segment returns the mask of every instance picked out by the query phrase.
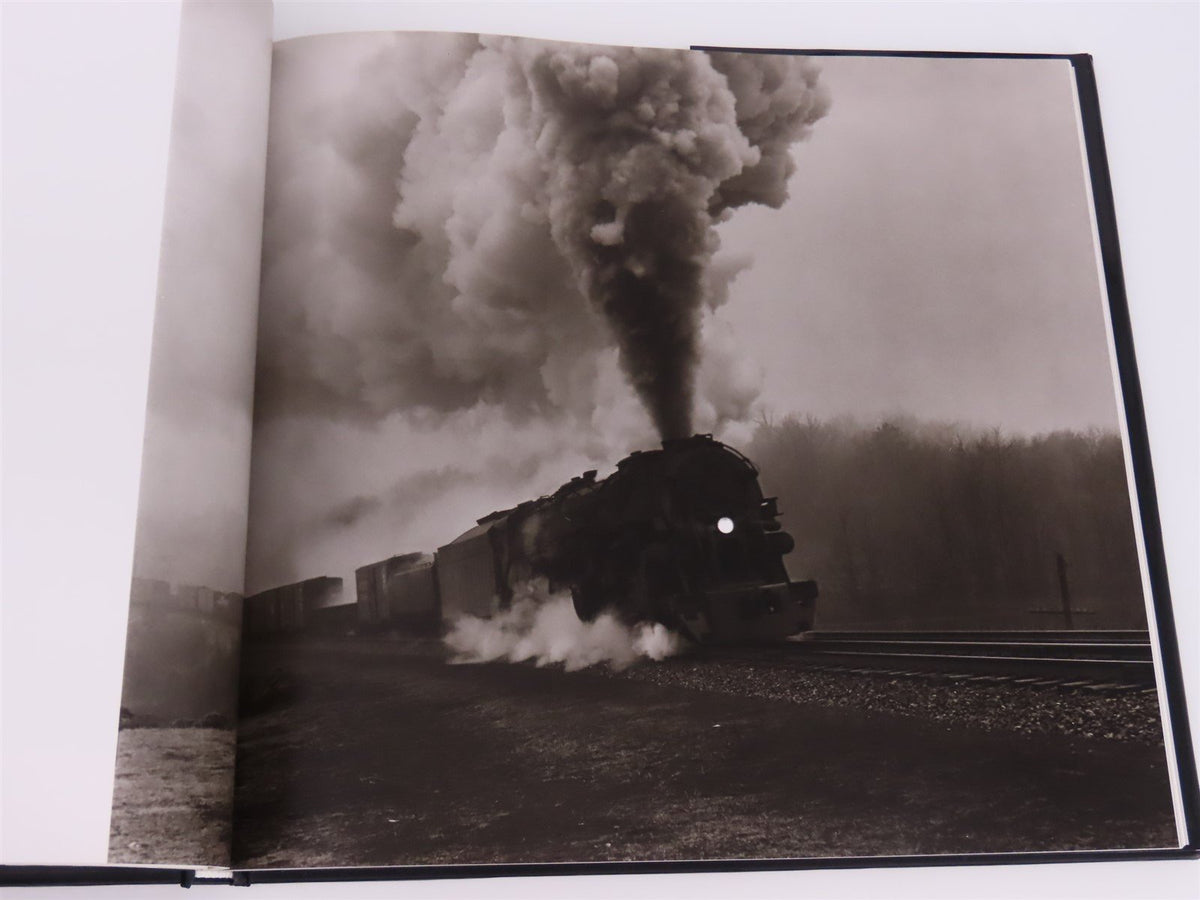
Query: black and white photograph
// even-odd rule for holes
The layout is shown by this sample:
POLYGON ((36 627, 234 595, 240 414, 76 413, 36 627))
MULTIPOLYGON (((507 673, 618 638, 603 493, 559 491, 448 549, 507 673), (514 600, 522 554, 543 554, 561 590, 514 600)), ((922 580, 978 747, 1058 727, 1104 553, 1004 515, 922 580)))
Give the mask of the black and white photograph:
POLYGON ((1193 683, 1197 674, 1197 453, 1198 7, 1185 3, 696 3, 187 0, 47 4, 1 3, 3 159, 0 650, 0 885, 129 894, 233 884, 278 897, 317 892, 383 897, 564 896, 1194 897, 1200 848, 1193 683))
POLYGON ((1180 845, 1148 612, 1149 595, 1073 68, 1068 58, 881 56, 641 49, 471 35, 367 33, 277 43, 272 63, 231 859, 237 869, 517 863, 759 860, 1176 848, 1180 845))

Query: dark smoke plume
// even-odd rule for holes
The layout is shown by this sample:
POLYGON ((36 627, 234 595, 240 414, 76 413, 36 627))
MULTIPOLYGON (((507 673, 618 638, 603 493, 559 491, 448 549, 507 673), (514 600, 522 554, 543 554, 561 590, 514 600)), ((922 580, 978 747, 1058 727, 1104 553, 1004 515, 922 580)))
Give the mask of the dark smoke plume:
POLYGON ((690 434, 706 267, 719 243, 713 225, 733 207, 754 201, 778 207, 786 198, 786 182, 794 167, 788 150, 829 107, 811 62, 794 57, 777 57, 512 42, 505 49, 518 58, 531 98, 529 133, 546 168, 547 207, 553 240, 570 264, 586 297, 602 312, 618 343, 622 366, 664 439, 690 434))

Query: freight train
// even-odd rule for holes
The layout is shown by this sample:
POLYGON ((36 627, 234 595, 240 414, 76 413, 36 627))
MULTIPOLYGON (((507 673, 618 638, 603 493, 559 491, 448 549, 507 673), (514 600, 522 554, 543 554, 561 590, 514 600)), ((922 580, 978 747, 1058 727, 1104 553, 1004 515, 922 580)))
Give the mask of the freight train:
POLYGON ((243 635, 250 637, 312 631, 337 620, 339 614, 331 611, 344 609, 354 604, 342 603, 342 579, 323 576, 267 590, 246 598, 243 603, 243 635))
MULTIPOLYGON (((434 633, 463 615, 489 616, 512 605, 515 589, 535 578, 545 579, 553 591, 570 592, 578 618, 589 622, 607 610, 629 623, 658 622, 698 643, 753 643, 784 639, 812 628, 817 587, 814 581, 791 581, 783 559, 795 546, 781 526, 776 500, 762 496, 756 467, 743 454, 707 435, 664 441, 661 449, 630 454, 604 479, 591 470, 563 485, 553 494, 490 514, 433 555, 407 553, 356 570, 358 630, 389 629, 434 633)), ((308 616, 315 622, 346 621, 347 613, 321 615, 315 607, 308 616)), ((267 593, 246 599, 247 610, 264 608, 267 593)))

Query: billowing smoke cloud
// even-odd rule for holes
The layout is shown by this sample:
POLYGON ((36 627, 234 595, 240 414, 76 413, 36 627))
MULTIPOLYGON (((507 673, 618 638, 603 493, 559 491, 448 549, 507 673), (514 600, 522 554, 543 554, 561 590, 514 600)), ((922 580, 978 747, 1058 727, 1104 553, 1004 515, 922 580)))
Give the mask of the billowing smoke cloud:
MULTIPOLYGON (((704 314, 722 301, 706 269, 719 246, 714 226, 736 206, 752 202, 781 205, 794 163, 789 150, 829 106, 814 65, 804 58, 604 47, 502 38, 379 36, 340 97, 333 88, 288 76, 294 65, 286 44, 278 55, 273 120, 258 413, 263 418, 301 407, 371 422, 412 406, 444 411, 490 402, 517 419, 558 415, 586 418, 594 408, 598 355, 615 342, 621 366, 663 437, 690 432, 704 314)), ((330 69, 353 54, 332 43, 330 69)), ((348 39, 361 55, 367 38, 348 39)))
POLYGON ((605 468, 634 448, 697 428, 737 441, 758 395, 762 376, 721 315, 730 284, 751 261, 720 252, 714 226, 740 203, 782 203, 792 163, 790 150, 828 106, 814 64, 801 58, 622 49, 473 36, 370 34, 301 39, 278 44, 274 62, 256 392, 248 582, 252 590, 320 573, 342 574, 392 553, 440 546, 484 513, 546 492, 586 468, 605 468))
POLYGON ((445 638, 446 645, 455 653, 454 663, 475 663, 502 660, 517 662, 532 660, 539 665, 562 664, 568 672, 604 663, 617 670, 624 669, 640 659, 660 660, 681 652, 686 646, 685 640, 656 622, 629 626, 607 612, 590 623, 581 622, 576 616, 570 595, 550 593, 544 579, 536 579, 517 587, 510 609, 488 619, 464 616, 457 621, 445 638))

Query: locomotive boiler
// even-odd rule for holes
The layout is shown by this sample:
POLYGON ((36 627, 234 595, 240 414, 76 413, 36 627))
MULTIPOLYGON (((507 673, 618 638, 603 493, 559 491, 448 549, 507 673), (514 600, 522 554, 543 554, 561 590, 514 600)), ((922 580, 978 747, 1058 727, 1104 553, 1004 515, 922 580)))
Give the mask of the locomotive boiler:
POLYGON ((636 452, 618 463, 616 473, 599 480, 593 470, 571 480, 551 495, 485 516, 470 530, 437 551, 435 569, 443 623, 465 614, 488 616, 512 603, 514 588, 538 576, 547 579, 552 589, 570 591, 577 615, 586 622, 609 610, 627 622, 659 622, 699 643, 757 642, 783 639, 812 627, 817 585, 812 581, 791 581, 783 558, 793 547, 793 538, 781 529, 775 498, 763 498, 756 467, 742 454, 707 435, 665 441, 659 450, 636 452))
POLYGON ((511 606, 522 585, 542 577, 554 591, 569 591, 578 617, 587 622, 608 611, 629 623, 657 622, 700 643, 748 643, 781 640, 812 628, 817 587, 814 581, 791 581, 784 560, 794 541, 781 527, 775 498, 763 498, 756 467, 742 454, 707 435, 665 441, 659 450, 635 452, 618 463, 615 473, 600 480, 592 470, 569 481, 552 494, 489 514, 434 554, 407 553, 363 566, 356 571, 356 600, 346 604, 309 589, 334 582, 340 592, 341 579, 319 578, 246 597, 247 634, 260 636, 304 631, 433 633, 452 626, 463 614, 487 618, 511 606))

